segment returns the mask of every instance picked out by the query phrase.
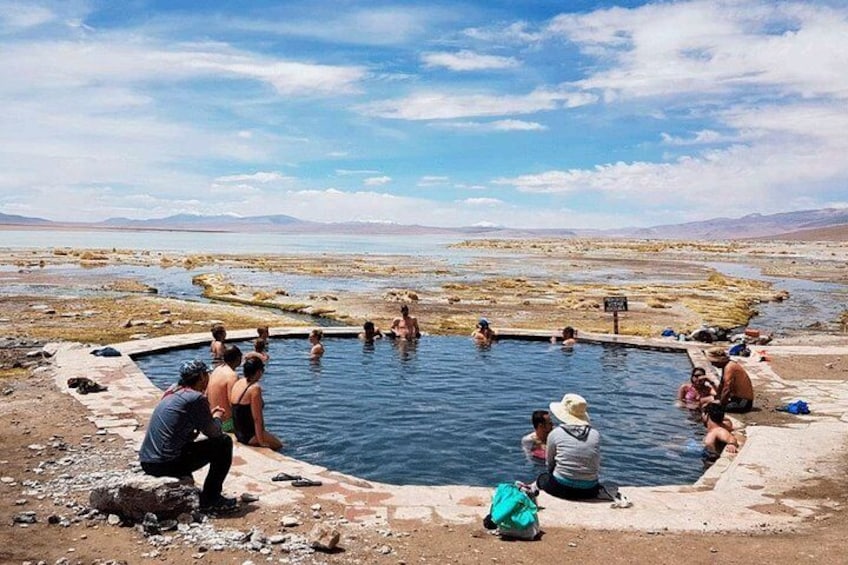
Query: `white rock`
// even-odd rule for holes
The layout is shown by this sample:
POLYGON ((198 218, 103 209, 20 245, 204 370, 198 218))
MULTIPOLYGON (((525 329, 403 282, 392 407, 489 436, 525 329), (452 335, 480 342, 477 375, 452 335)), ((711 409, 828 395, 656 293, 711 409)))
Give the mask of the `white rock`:
POLYGON ((281 517, 281 525, 284 527, 295 527, 301 524, 297 517, 289 515, 281 517))

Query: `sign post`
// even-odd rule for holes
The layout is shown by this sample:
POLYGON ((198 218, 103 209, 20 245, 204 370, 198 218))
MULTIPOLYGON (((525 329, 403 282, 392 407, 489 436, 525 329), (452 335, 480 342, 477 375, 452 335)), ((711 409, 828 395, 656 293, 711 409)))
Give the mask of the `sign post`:
POLYGON ((604 298, 604 312, 613 312, 613 333, 617 335, 619 332, 619 320, 618 313, 622 311, 624 312, 628 311, 627 296, 611 296, 604 298))

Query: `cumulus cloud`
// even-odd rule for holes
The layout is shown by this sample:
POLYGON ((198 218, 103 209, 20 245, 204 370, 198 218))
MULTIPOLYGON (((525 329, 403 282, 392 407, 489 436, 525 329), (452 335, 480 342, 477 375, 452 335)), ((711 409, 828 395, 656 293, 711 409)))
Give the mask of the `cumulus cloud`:
POLYGON ((368 177, 363 180, 363 184, 366 186, 379 186, 387 184, 391 182, 392 178, 388 176, 380 176, 376 177, 368 177))
POLYGON ((13 31, 34 27, 56 20, 56 14, 51 10, 43 6, 28 2, 8 1, 0 2, 0 30, 13 31))
POLYGON ((455 71, 471 71, 501 69, 513 68, 518 66, 519 62, 515 59, 511 57, 507 57, 481 54, 466 50, 462 50, 457 52, 430 52, 424 53, 421 57, 422 61, 426 66, 431 68, 440 67, 455 71))
POLYGON ((442 92, 419 92, 400 99, 378 101, 358 106, 358 110, 367 115, 386 118, 409 120, 426 120, 453 119, 465 117, 497 116, 513 114, 528 114, 556 109, 577 107, 595 102, 598 97, 589 93, 569 91, 564 89, 546 89, 542 88, 525 95, 457 94, 442 92))
POLYGON ((703 145, 736 142, 744 141, 744 136, 739 135, 733 136, 729 135, 725 135, 713 130, 702 130, 695 132, 693 137, 687 137, 673 136, 667 133, 661 133, 662 142, 667 145, 678 146, 703 145))
POLYGON ((381 173, 379 170, 369 169, 336 169, 335 174, 339 176, 344 176, 367 175, 373 175, 381 173))
POLYGON ((587 13, 564 14, 552 19, 546 33, 564 37, 578 45, 583 52, 608 64, 576 84, 585 89, 604 91, 606 99, 670 95, 692 93, 700 97, 758 87, 772 88, 781 93, 808 97, 820 95, 848 98, 848 74, 839 71, 848 67, 848 19, 844 10, 798 2, 740 2, 736 0, 698 0, 689 2, 655 3, 631 9, 613 8, 587 13))

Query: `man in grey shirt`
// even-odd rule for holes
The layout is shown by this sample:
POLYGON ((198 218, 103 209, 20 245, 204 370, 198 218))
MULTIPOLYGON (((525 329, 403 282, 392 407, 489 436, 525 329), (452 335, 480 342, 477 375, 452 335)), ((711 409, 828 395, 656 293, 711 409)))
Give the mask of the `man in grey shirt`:
POLYGON ((550 403, 550 411, 562 424, 550 432, 547 439, 547 449, 546 458, 547 472, 540 475, 537 479, 537 487, 556 497, 577 500, 597 497, 600 486, 598 480, 600 464, 600 433, 590 425, 585 398, 575 394, 566 394, 560 402, 550 403))
POLYGON ((179 477, 191 476, 194 471, 206 465, 210 466, 200 497, 201 509, 224 510, 236 506, 236 500, 222 496, 222 487, 232 462, 232 439, 222 431, 221 416, 224 411, 218 405, 212 410, 204 394, 209 380, 208 367, 201 360, 184 362, 180 369, 180 380, 176 385, 168 389, 152 414, 139 455, 142 468, 148 475, 179 477), (201 432, 207 439, 194 441, 201 432))

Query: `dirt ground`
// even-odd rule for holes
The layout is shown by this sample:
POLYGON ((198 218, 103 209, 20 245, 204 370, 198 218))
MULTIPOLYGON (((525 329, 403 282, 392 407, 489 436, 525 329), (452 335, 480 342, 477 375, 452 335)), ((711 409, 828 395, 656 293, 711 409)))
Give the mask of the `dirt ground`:
MULTIPOLYGON (((370 528, 350 527, 342 531, 341 551, 302 559, 275 552, 273 562, 422 564, 565 563, 767 563, 801 559, 823 564, 848 562, 843 538, 848 522, 848 456, 843 458, 842 471, 826 481, 812 482, 783 495, 789 498, 830 499, 830 509, 790 531, 710 534, 545 528, 544 510, 539 513, 544 535, 535 542, 507 542, 491 535, 478 525, 406 522, 390 524, 393 535, 370 528)), ((136 456, 112 435, 99 435, 80 404, 58 390, 38 368, 39 359, 25 356, 35 345, 0 348, 0 476, 13 479, 0 481, 0 563, 38 562, 103 563, 112 560, 129 563, 237 563, 266 561, 263 555, 243 551, 199 552, 198 547, 165 547, 157 557, 144 557, 153 549, 136 529, 83 520, 68 527, 47 524, 48 515, 73 515, 65 500, 58 506, 50 499, 25 495, 22 481, 38 478, 33 470, 43 461, 63 458, 62 444, 87 455, 69 473, 129 464, 136 456), (25 510, 35 510, 40 521, 25 527, 12 523, 12 515, 25 510), (43 451, 29 448, 33 443, 47 446, 43 451)), ((134 281, 102 281, 100 290, 120 294, 87 293, 70 297, 0 296, 0 337, 43 341, 61 339, 104 344, 132 338, 134 334, 160 335, 208 330, 213 321, 223 321, 231 328, 305 324, 304 320, 262 307, 177 301, 156 296, 134 281)), ((436 294, 408 288, 382 296, 315 296, 311 301, 344 322, 357 323, 369 316, 385 328, 402 302, 409 302, 425 323, 423 329, 444 333, 466 332, 482 309, 500 324, 515 327, 546 327, 567 321, 580 328, 608 330, 608 321, 597 309, 597 298, 611 289, 601 285, 587 290, 496 274, 503 265, 474 265, 477 269, 495 274, 478 282, 440 289, 436 294)), ((592 248, 592 259, 574 256, 572 269, 592 269, 602 267, 604 254, 647 254, 643 269, 676 268, 653 258, 651 254, 701 256, 745 255, 786 276, 813 276, 818 279, 845 283, 845 244, 810 245, 808 257, 788 244, 736 244, 714 247, 638 243, 611 243, 609 248, 592 248)), ((665 325, 696 324, 719 309, 746 307, 733 297, 740 292, 752 300, 768 299, 771 291, 726 280, 710 281, 706 270, 690 274, 704 300, 689 301, 683 288, 658 288, 643 285, 629 322, 652 334, 665 325)), ((183 265, 214 264, 219 259, 204 256, 178 257, 149 253, 64 251, 2 256, 0 263, 20 265, 16 280, 54 284, 39 273, 39 263, 59 262, 183 265)), ((391 276, 398 273, 436 272, 442 267, 413 259, 406 265, 322 258, 307 264, 253 258, 251 265, 282 271, 292 269, 332 276, 391 276)), ((848 360, 836 357, 776 356, 769 361, 782 379, 848 379, 848 360)), ((247 531, 254 526, 269 535, 280 532, 279 517, 295 509, 264 509, 260 507, 212 520, 217 527, 247 531)), ((791 417, 773 410, 781 398, 762 395, 746 421, 760 425, 790 424, 791 417)), ((553 253, 568 261, 586 242, 572 242, 567 250, 557 243, 532 245, 539 265, 548 264, 553 253)), ((248 289, 228 289, 247 300, 267 301, 248 289)), ((759 509, 765 517, 786 507, 776 503, 759 509)), ((314 500, 309 496, 299 505, 307 517, 314 500)), ((305 534, 313 524, 308 519, 294 530, 305 534)), ((79 491, 68 497, 86 503, 87 494, 79 491)), ((321 500, 325 512, 339 511, 321 500)), ((279 293, 272 301, 290 300, 279 293)), ((830 335, 827 339, 844 341, 845 337, 830 335)))

